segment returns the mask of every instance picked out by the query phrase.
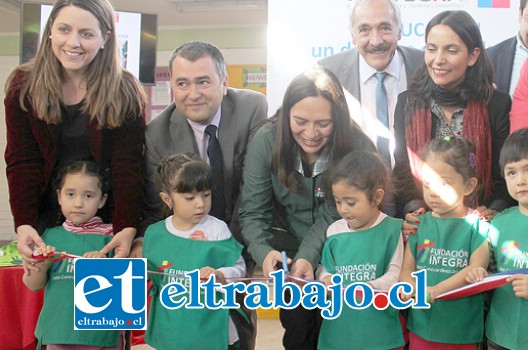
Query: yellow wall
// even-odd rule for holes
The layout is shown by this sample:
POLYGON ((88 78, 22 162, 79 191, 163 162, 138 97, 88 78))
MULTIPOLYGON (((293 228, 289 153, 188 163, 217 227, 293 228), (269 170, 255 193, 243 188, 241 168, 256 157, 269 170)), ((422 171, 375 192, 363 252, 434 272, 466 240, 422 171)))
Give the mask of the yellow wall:
POLYGON ((261 92, 265 94, 266 92, 266 65, 227 65, 228 80, 228 86, 236 88, 249 89, 261 92))

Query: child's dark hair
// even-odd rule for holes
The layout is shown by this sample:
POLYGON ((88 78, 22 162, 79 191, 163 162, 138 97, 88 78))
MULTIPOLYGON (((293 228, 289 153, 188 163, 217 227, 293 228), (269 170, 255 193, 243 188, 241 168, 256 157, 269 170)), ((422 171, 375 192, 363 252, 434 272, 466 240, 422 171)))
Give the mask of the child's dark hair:
POLYGON ((330 181, 332 185, 344 180, 348 185, 353 186, 364 192, 371 203, 375 200, 375 194, 378 189, 384 189, 385 192, 392 190, 390 181, 387 170, 382 160, 376 153, 361 151, 354 151, 349 153, 339 161, 334 170, 331 170, 330 181))
POLYGON ((67 175, 82 174, 89 175, 98 178, 99 186, 103 195, 108 193, 110 190, 110 182, 109 178, 106 173, 101 170, 97 164, 93 161, 83 160, 75 161, 62 167, 58 172, 55 183, 55 187, 57 190, 61 190, 64 184, 65 179, 67 175))
POLYGON ((155 180, 156 184, 161 191, 168 194, 172 192, 185 193, 191 192, 195 190, 200 191, 210 190, 212 187, 212 175, 210 167, 197 155, 192 153, 182 153, 170 156, 162 160, 158 166, 155 180))
MULTIPOLYGON (((476 170, 478 166, 475 146, 468 140, 463 138, 449 137, 433 139, 423 150, 421 156, 424 161, 431 156, 439 158, 444 162, 453 167, 457 173, 463 176, 464 181, 469 181, 472 177, 476 177, 476 170)), ((479 179, 480 182, 483 179, 479 179)))
POLYGON ((504 168, 510 163, 516 162, 520 161, 524 159, 528 159, 528 129, 520 129, 510 134, 503 145, 500 153, 499 164, 501 168, 501 172, 504 176, 504 168))

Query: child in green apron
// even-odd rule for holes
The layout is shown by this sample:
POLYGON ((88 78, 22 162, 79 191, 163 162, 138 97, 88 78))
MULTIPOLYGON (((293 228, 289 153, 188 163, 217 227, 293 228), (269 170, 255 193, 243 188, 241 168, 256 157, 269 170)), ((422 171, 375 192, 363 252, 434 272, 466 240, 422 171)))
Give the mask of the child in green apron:
POLYGON ((242 247, 232 236, 225 222, 208 215, 211 208, 212 175, 209 166, 199 158, 191 154, 178 154, 162 160, 158 168, 156 181, 160 189, 160 197, 173 214, 166 219, 148 227, 145 234, 142 254, 147 259, 149 270, 161 271, 165 274, 151 276, 153 285, 146 337, 146 342, 157 349, 226 349, 237 346, 239 335, 227 309, 212 310, 207 308, 197 309, 188 309, 184 307, 172 310, 165 308, 159 300, 159 293, 165 285, 175 282, 189 285, 184 273, 199 269, 201 279, 214 275, 219 282, 246 276, 245 260, 241 257, 242 247))
MULTIPOLYGON (((418 217, 420 221, 418 229, 415 234, 410 236, 406 247, 400 280, 415 285, 411 273, 420 270, 427 270, 427 291, 431 305, 430 309, 410 309, 408 322, 410 349, 476 349, 482 341, 483 331, 484 303, 483 296, 479 295, 453 300, 435 302, 436 295, 466 285, 465 278, 468 271, 476 267, 487 268, 489 260, 489 251, 487 240, 489 224, 479 218, 478 212, 467 207, 465 202, 473 192, 478 182, 475 173, 477 162, 474 145, 464 139, 447 137, 443 139, 433 139, 423 152, 422 178, 424 199, 431 211, 418 217)), ((403 301, 410 299, 413 295, 403 295, 403 301)))
POLYGON ((48 350, 105 349, 124 349, 123 333, 118 331, 96 330, 75 331, 73 327, 74 323, 74 274, 72 258, 56 259, 54 252, 64 252, 89 258, 103 258, 107 256, 99 252, 113 237, 113 224, 105 224, 100 217, 96 216, 98 210, 104 206, 109 188, 109 182, 93 161, 76 161, 59 171, 57 194, 62 213, 66 219, 61 226, 47 229, 41 238, 48 244, 44 250, 39 252, 49 257, 39 263, 40 271, 26 269, 22 280, 30 290, 37 291, 46 286, 44 304, 34 333, 40 345, 46 345, 48 350))
MULTIPOLYGON (((498 272, 528 268, 528 237, 527 233, 528 221, 528 129, 520 129, 508 137, 501 151, 499 163, 506 182, 509 194, 518 202, 518 206, 510 208, 502 212, 493 219, 489 237, 496 258, 498 272)), ((488 340, 488 349, 495 350, 510 349, 515 350, 528 349, 528 331, 527 327, 528 317, 528 274, 517 274, 508 278, 509 285, 503 286, 494 290, 492 301, 486 322, 486 336, 488 340)), ((480 281, 487 273, 485 268, 476 268, 468 273, 467 282, 480 281)))
MULTIPOLYGON (((384 163, 376 154, 367 152, 351 152, 339 162, 336 168, 331 174, 332 193, 337 209, 342 219, 331 224, 326 232, 327 239, 324 246, 322 256, 322 267, 318 269, 318 277, 330 286, 332 274, 339 274, 343 279, 343 286, 356 282, 365 282, 377 289, 388 290, 398 281, 403 257, 403 242, 401 234, 402 220, 390 217, 380 211, 384 196, 390 182, 384 163)), ((361 349, 382 350, 399 348, 403 349, 404 339, 398 311, 390 306, 384 310, 377 310, 373 306, 362 310, 354 310, 344 307, 338 318, 331 320, 324 319, 319 337, 318 349, 361 349)))

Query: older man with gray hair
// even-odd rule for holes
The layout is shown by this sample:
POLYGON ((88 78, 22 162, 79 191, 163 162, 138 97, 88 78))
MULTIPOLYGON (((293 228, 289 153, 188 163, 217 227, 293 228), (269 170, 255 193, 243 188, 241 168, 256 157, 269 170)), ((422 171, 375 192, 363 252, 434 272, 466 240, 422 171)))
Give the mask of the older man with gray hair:
POLYGON ((354 99, 349 99, 352 117, 360 124, 364 132, 378 145, 378 151, 388 166, 394 166, 394 159, 393 118, 398 94, 406 90, 408 82, 416 68, 423 63, 423 52, 414 48, 399 46, 398 42, 401 38, 401 15, 398 6, 391 0, 357 0, 351 6, 349 13, 349 27, 354 48, 328 57, 319 61, 320 65, 333 71, 339 79, 344 88, 354 99))

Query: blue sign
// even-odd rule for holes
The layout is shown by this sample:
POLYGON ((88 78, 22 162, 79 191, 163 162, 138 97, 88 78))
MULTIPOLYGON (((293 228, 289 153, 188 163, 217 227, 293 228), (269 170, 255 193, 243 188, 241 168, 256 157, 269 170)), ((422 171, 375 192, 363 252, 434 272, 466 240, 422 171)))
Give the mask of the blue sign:
POLYGON ((74 276, 74 306, 74 330, 146 330, 146 317, 147 309, 146 305, 147 295, 146 286, 147 282, 146 271, 146 259, 75 259, 74 276))

